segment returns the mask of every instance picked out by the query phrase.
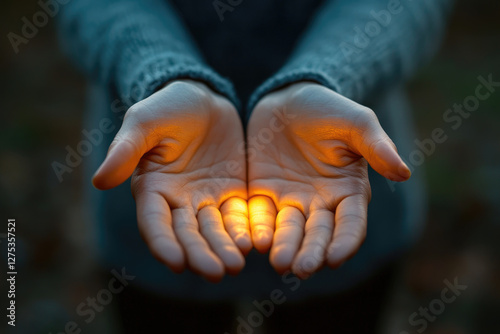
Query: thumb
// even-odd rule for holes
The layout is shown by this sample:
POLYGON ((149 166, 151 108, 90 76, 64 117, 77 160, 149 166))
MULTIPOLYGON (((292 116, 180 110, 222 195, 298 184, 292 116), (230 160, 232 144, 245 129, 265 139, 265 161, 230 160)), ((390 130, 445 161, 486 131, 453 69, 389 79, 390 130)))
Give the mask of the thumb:
POLYGON ((365 127, 365 131, 355 132, 352 139, 354 148, 367 160, 371 167, 381 175, 390 180, 399 182, 406 181, 411 176, 411 172, 398 153, 395 145, 386 133, 382 128, 376 116, 365 127))
POLYGON ((150 147, 141 127, 135 120, 125 117, 122 126, 116 135, 109 149, 105 159, 94 175, 92 181, 93 185, 98 189, 105 190, 113 188, 119 185, 129 178, 137 166, 142 156, 154 146, 150 147))

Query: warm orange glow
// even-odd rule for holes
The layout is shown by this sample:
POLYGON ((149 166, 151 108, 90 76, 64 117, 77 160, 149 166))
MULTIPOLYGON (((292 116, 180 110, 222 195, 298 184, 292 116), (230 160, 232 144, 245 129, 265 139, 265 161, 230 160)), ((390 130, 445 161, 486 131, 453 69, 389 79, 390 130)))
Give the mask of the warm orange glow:
POLYGON ((269 197, 265 196, 253 196, 249 201, 249 212, 250 222, 252 227, 261 225, 265 222, 267 222, 271 219, 274 220, 276 215, 276 210, 275 206, 273 202, 269 197))
POLYGON ((248 209, 247 202, 241 198, 235 197, 233 197, 227 201, 228 209, 228 211, 233 212, 244 213, 248 213, 248 209))

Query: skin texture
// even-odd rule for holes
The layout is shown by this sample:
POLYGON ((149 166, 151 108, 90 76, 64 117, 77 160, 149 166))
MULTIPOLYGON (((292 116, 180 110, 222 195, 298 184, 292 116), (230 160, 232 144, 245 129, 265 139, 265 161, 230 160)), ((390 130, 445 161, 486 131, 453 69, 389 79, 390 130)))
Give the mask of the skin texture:
POLYGON ((307 278, 326 264, 333 268, 338 267, 357 252, 366 235, 367 209, 371 194, 367 170, 367 162, 380 174, 394 181, 404 181, 410 177, 410 172, 397 153, 396 147, 381 127, 373 111, 352 101, 321 85, 310 82, 301 82, 289 86, 265 96, 256 106, 250 118, 247 133, 248 149, 249 217, 254 246, 261 252, 267 252, 270 248, 270 262, 279 274, 291 269, 300 278, 307 278))
POLYGON ((405 181, 411 173, 398 155, 395 146, 383 130, 372 111, 316 83, 299 82, 267 95, 256 106, 249 121, 246 150, 242 125, 234 106, 225 98, 215 93, 203 83, 189 80, 179 80, 171 83, 129 109, 103 163, 94 175, 93 184, 98 189, 110 189, 122 183, 131 176, 132 193, 136 202, 139 231, 155 257, 174 271, 179 273, 187 267, 210 281, 217 282, 227 273, 236 275, 244 266, 244 257, 253 246, 260 252, 270 251, 270 262, 280 274, 290 269, 300 278, 306 278, 326 265, 336 268, 356 253, 365 238, 370 188, 367 171, 367 162, 379 173, 393 181, 405 181))
POLYGON ((248 223, 246 168, 243 129, 237 111, 227 99, 215 93, 203 83, 187 80, 179 80, 168 84, 154 94, 133 106, 126 112, 123 124, 112 143, 104 161, 94 176, 93 183, 96 188, 104 190, 112 188, 122 183, 131 176, 132 193, 136 201, 138 226, 143 238, 156 258, 177 273, 186 267, 210 281, 219 281, 226 273, 237 274, 244 266, 244 256, 252 247, 248 223))

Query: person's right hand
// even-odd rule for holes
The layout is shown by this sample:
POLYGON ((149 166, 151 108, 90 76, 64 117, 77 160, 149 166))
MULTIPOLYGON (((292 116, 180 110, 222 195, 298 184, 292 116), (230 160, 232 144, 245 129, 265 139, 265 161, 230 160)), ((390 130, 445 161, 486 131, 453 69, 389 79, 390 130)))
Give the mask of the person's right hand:
POLYGON ((219 281, 226 272, 234 275, 244 267, 244 254, 253 248, 248 225, 246 170, 243 129, 237 111, 227 99, 215 93, 203 83, 187 80, 171 82, 154 94, 131 107, 126 113, 121 127, 110 147, 106 158, 94 176, 93 183, 97 189, 110 189, 122 183, 132 175, 132 192, 136 201, 138 225, 143 238, 156 258, 176 272, 182 271, 186 265, 195 272, 212 281, 219 281))

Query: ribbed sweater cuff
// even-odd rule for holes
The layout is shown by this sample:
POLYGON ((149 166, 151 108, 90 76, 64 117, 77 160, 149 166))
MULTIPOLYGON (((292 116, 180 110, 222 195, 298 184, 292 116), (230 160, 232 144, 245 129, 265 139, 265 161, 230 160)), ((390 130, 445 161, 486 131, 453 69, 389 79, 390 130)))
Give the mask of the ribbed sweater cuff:
POLYGON ((342 94, 341 87, 338 81, 324 71, 320 69, 307 66, 298 66, 290 69, 290 66, 286 66, 281 70, 263 83, 262 85, 257 88, 250 98, 247 107, 247 117, 248 119, 259 100, 273 91, 290 84, 301 81, 314 81, 341 94, 342 94))
POLYGON ((185 56, 180 56, 174 53, 164 53, 158 55, 152 56, 142 61, 136 68, 130 69, 127 72, 132 74, 118 80, 118 89, 121 99, 129 106, 146 98, 152 94, 164 84, 169 81, 177 79, 186 78, 203 81, 209 85, 212 89, 228 98, 238 110, 240 107, 240 103, 237 97, 233 86, 230 81, 222 77, 207 66, 192 58, 185 56))

